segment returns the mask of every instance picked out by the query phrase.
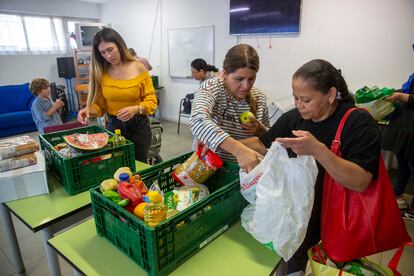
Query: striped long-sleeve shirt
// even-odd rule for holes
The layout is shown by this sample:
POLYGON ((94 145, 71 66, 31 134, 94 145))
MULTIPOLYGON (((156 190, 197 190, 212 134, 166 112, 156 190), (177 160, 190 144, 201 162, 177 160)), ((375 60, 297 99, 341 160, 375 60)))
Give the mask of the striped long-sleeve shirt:
MULTIPOLYGON (((252 110, 246 99, 239 100, 232 96, 225 88, 222 79, 218 78, 214 78, 208 80, 203 83, 200 89, 196 94, 191 115, 190 124, 193 136, 193 138, 197 139, 208 145, 210 149, 216 152, 219 156, 225 160, 236 161, 235 157, 220 148, 220 144, 229 136, 237 140, 255 136, 248 133, 242 128, 239 118, 243 112, 252 110)), ((256 88, 251 88, 251 94, 257 104, 256 119, 262 123, 269 128, 269 118, 265 95, 256 88)))

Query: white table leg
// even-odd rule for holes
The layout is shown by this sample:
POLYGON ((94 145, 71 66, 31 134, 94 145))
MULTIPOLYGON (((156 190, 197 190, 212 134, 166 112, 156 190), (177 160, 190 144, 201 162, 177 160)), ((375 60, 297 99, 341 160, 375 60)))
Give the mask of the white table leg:
POLYGON ((12 255, 12 261, 18 273, 24 273, 25 269, 18 242, 10 213, 6 206, 2 203, 0 203, 0 212, 6 235, 7 240, 9 241, 12 255))
POLYGON ((48 246, 47 241, 51 238, 53 237, 53 231, 51 226, 50 226, 40 230, 40 231, 48 263, 49 271, 51 276, 61 276, 61 272, 60 267, 58 256, 54 251, 53 249, 48 246))

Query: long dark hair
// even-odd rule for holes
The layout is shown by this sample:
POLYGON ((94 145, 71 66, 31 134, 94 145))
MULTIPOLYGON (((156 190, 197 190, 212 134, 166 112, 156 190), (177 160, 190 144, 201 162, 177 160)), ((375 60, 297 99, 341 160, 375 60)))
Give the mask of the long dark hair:
POLYGON ((123 63, 135 60, 128 50, 128 49, 124 40, 116 31, 111 28, 104 28, 95 34, 93 41, 92 54, 90 69, 90 78, 88 98, 88 105, 96 102, 97 99, 100 95, 102 93, 101 88, 101 79, 103 74, 108 68, 109 64, 104 58, 101 54, 98 48, 100 43, 103 41, 106 42, 111 42, 115 43, 120 53, 121 61, 123 63))
POLYGON ((120 53, 122 63, 134 60, 128 49, 128 48, 124 40, 117 31, 111 28, 104 28, 96 33, 93 40, 93 47, 92 51, 93 57, 96 61, 103 65, 108 65, 108 63, 103 57, 99 51, 98 47, 102 41, 107 42, 111 42, 115 43, 120 53))
MULTIPOLYGON (((234 73, 237 69, 244 68, 249 68, 258 73, 259 67, 259 57, 255 49, 251 46, 247 44, 239 44, 232 47, 227 53, 223 62, 223 68, 227 74, 234 73)), ((256 115, 257 109, 257 102, 255 98, 251 94, 251 92, 249 92, 246 99, 250 106, 252 114, 256 115)))
POLYGON ((212 71, 213 72, 218 72, 218 68, 217 68, 213 65, 207 64, 207 63, 204 59, 198 58, 191 62, 191 67, 198 71, 203 70, 206 72, 212 71))
POLYGON ((342 75, 341 70, 335 68, 332 64, 325 60, 319 59, 315 59, 308 62, 303 65, 294 73, 293 78, 301 78, 305 81, 309 82, 313 89, 322 93, 326 95, 333 86, 338 90, 337 101, 340 103, 355 103, 354 99, 349 91, 345 80, 342 75))

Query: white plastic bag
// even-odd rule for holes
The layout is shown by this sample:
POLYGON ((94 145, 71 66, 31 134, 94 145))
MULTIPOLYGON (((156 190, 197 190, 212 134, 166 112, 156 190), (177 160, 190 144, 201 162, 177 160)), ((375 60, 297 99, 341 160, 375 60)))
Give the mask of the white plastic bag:
POLYGON ((253 170, 248 174, 241 172, 240 177, 242 188, 242 192, 246 197, 246 190, 250 189, 248 197, 248 201, 253 204, 246 207, 241 216, 242 226, 248 232, 258 241, 269 248, 288 261, 296 251, 304 240, 313 205, 314 195, 314 187, 318 171, 315 160, 312 156, 299 156, 296 158, 289 158, 286 149, 282 147, 279 143, 274 142, 262 162, 253 170), (253 201, 252 190, 255 189, 256 198, 253 201), (249 188, 243 190, 243 184, 249 188))
POLYGON ((254 205, 256 200, 256 189, 258 182, 263 175, 267 165, 277 152, 270 150, 266 154, 263 159, 253 170, 248 173, 242 169, 240 170, 239 174, 241 193, 244 197, 249 203, 254 205))
POLYGON ((256 198, 256 190, 257 184, 261 177, 263 176, 264 166, 263 164, 265 164, 267 157, 271 155, 271 152, 268 152, 262 162, 260 163, 248 174, 245 170, 241 169, 239 173, 240 179, 240 183, 241 193, 246 200, 251 204, 255 204, 256 198))

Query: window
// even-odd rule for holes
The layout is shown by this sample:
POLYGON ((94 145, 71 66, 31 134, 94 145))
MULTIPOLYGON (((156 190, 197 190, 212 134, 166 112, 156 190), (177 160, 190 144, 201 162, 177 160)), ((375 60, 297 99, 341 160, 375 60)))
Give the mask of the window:
POLYGON ((22 17, 14 15, 1 14, 0 17, 0 52, 11 51, 27 51, 27 47, 24 29, 23 30, 22 17))
POLYGON ((75 21, 67 21, 68 31, 70 35, 70 47, 73 49, 77 49, 76 37, 75 32, 75 21))
POLYGON ((62 17, 55 17, 28 15, 8 14, 0 14, 0 55, 21 54, 60 54, 71 53, 76 47, 76 43, 74 35, 75 27, 75 22, 95 22, 95 20, 85 19, 74 19, 62 17))

